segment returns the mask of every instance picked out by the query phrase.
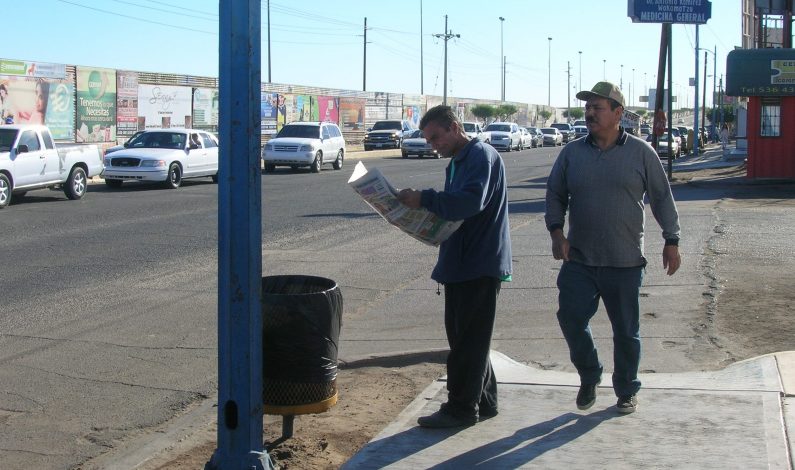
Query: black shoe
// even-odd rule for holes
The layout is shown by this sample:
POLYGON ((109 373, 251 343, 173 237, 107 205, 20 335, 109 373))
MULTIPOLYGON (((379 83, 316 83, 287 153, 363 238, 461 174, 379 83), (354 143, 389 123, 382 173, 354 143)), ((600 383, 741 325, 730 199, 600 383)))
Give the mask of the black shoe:
POLYGON ((486 408, 484 407, 479 409, 479 421, 483 421, 494 417, 498 415, 498 409, 496 408, 486 408))
POLYGON ((463 417, 453 415, 443 410, 440 410, 430 415, 418 418, 417 422, 421 427, 432 428, 446 428, 470 426, 477 423, 477 416, 463 417))
POLYGON ((583 410, 589 409, 595 402, 596 399, 597 387, 601 381, 597 381, 596 383, 590 384, 583 384, 581 385, 577 396, 576 403, 578 409, 583 410))
POLYGON ((619 398, 616 406, 619 413, 626 414, 633 413, 637 408, 638 404, 637 400, 636 395, 626 395, 619 398))

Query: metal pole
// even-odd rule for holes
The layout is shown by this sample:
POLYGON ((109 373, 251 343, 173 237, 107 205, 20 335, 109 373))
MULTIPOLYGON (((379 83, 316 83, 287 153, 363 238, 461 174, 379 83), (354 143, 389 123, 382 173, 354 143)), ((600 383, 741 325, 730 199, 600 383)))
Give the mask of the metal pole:
POLYGON ((672 167, 674 159, 670 150, 672 147, 672 142, 673 136, 671 131, 673 126, 673 115, 672 111, 673 107, 672 95, 671 90, 673 85, 672 78, 673 73, 672 62, 672 23, 665 23, 668 33, 668 45, 667 52, 668 74, 668 87, 669 91, 668 96, 668 109, 669 109, 667 126, 668 130, 668 146, 669 150, 668 167, 668 176, 669 180, 672 180, 672 167))
POLYGON ((578 51, 579 55, 579 81, 578 85, 580 92, 582 89, 582 51, 578 51))
POLYGON ((551 107, 551 45, 552 37, 548 37, 548 103, 547 107, 551 107))
MULTIPOLYGON (((697 135, 695 131, 697 131, 699 126, 699 105, 698 101, 699 89, 699 47, 700 43, 699 34, 700 29, 698 24, 696 24, 695 33, 695 41, 696 45, 695 50, 695 66, 694 71, 695 77, 694 110, 694 137, 697 135)), ((694 139, 693 146, 694 155, 698 155, 699 151, 698 144, 698 139, 694 139)))
MULTIPOLYGON (((708 64, 707 59, 707 49, 704 52, 704 85, 702 95, 702 110, 701 127, 705 129, 706 107, 707 80, 707 68, 708 64)), ((696 136, 700 135, 698 132, 699 129, 696 129, 696 136)))
POLYGON ((505 60, 503 44, 503 27, 505 19, 504 17, 499 17, 500 22, 501 40, 501 89, 501 101, 505 101, 505 60))
POLYGON ((363 88, 362 86, 363 91, 366 91, 366 60, 367 56, 366 52, 367 36, 367 19, 365 16, 364 21, 364 31, 363 38, 364 36, 363 51, 363 88))
POLYGON ((260 137, 261 69, 261 0, 219 1, 219 107, 220 159, 218 194, 218 378, 217 447, 206 469, 257 470, 274 468, 263 447, 262 316, 261 312, 262 240, 260 137))
POLYGON ((445 21, 444 36, 445 36, 444 43, 444 74, 443 97, 443 104, 447 106, 447 44, 448 40, 447 36, 448 32, 448 24, 447 20, 449 16, 445 15, 445 21))
POLYGON ((420 0, 420 46, 421 58, 420 62, 421 74, 421 84, 420 91, 422 96, 424 93, 424 73, 423 50, 423 27, 422 0, 420 0))
POLYGON ((570 115, 571 109, 571 75, 570 71, 571 71, 570 61, 567 61, 567 122, 571 122, 571 113, 570 115))
POLYGON ((713 135, 715 134, 716 128, 715 129, 716 123, 717 114, 717 109, 715 105, 715 98, 717 78, 716 70, 717 58, 716 52, 718 47, 715 44, 713 55, 713 83, 712 106, 712 113, 711 126, 713 135))
POLYGON ((272 83, 271 78, 271 39, 270 16, 270 0, 267 0, 267 27, 268 49, 268 83, 272 83))
POLYGON ((606 80, 606 59, 603 59, 603 80, 606 80))

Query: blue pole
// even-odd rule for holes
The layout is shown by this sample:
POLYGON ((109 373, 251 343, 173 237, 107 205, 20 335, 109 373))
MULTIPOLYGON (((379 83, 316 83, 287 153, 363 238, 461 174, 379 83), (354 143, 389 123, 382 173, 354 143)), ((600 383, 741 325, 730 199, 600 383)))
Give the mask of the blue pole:
MULTIPOLYGON (((697 156, 699 153, 699 142, 698 138, 699 134, 699 59, 699 25, 696 23, 695 32, 695 39, 696 43, 695 52, 695 89, 694 112, 694 127, 693 142, 689 143, 693 150, 693 154, 697 156)), ((705 113, 705 110, 701 111, 705 113)), ((706 76, 705 81, 706 83, 706 76)))
POLYGON ((261 282, 262 272, 261 241, 261 167, 260 162, 261 0, 225 0, 220 2, 219 93, 219 141, 220 149, 218 225, 218 404, 217 449, 205 468, 223 470, 273 469, 267 453, 263 452, 262 353, 261 282))

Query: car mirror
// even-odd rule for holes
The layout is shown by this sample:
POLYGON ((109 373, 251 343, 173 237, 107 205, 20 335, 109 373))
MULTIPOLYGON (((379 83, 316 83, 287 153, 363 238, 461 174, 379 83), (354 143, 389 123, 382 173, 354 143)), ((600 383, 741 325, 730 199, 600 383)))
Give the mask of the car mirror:
POLYGON ((29 149, 28 145, 24 144, 19 144, 17 147, 17 154, 26 153, 30 152, 29 151, 29 149))
POLYGON ((367 132, 373 131, 372 130, 372 128, 367 128, 367 132))

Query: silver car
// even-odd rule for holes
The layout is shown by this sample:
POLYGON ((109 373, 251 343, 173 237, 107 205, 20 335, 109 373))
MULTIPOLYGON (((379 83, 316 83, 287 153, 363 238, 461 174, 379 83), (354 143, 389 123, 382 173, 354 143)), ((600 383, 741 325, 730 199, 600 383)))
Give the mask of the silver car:
POLYGON ((267 141, 262 151, 265 172, 272 172, 276 166, 288 166, 294 169, 300 167, 309 167, 313 173, 319 173, 324 164, 331 164, 336 171, 342 169, 346 150, 345 141, 337 125, 329 122, 294 122, 285 125, 274 137, 267 141))
POLYGON ((521 132, 519 127, 516 123, 506 122, 493 122, 486 127, 486 132, 489 132, 491 137, 490 144, 496 149, 509 151, 514 150, 519 150, 521 146, 521 132))
POLYGON ((404 138, 401 145, 402 158, 408 158, 409 155, 416 155, 421 158, 427 155, 437 158, 441 158, 439 154, 426 140, 421 130, 416 130, 404 138))
POLYGON ((541 129, 541 131, 544 135, 544 144, 545 146, 549 145, 554 146, 561 146, 563 142, 563 136, 560 131, 556 128, 552 127, 546 127, 541 129))

